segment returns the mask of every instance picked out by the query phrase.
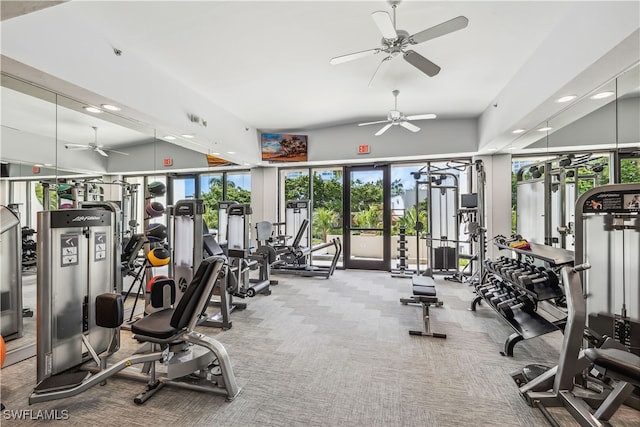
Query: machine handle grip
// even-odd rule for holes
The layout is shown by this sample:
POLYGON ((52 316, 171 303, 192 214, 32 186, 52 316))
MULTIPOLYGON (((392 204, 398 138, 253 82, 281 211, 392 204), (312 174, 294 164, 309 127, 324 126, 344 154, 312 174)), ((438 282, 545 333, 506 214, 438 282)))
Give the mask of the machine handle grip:
POLYGON ((584 263, 573 267, 572 271, 575 272, 585 271, 586 270, 591 268, 591 265, 588 263, 584 263))

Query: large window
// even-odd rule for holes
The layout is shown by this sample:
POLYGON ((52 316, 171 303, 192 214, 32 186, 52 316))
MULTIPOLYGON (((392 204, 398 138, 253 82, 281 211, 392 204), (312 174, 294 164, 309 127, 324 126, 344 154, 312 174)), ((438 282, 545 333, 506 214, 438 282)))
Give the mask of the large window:
POLYGON ((635 183, 640 182, 640 158, 636 157, 637 158, 624 158, 620 160, 620 183, 635 183))
POLYGON ((203 218, 209 230, 217 230, 218 226, 218 203, 224 200, 247 204, 251 203, 251 177, 250 172, 246 171, 240 172, 223 172, 212 174, 206 174, 200 175, 200 193, 199 197, 203 200, 205 211, 203 218))

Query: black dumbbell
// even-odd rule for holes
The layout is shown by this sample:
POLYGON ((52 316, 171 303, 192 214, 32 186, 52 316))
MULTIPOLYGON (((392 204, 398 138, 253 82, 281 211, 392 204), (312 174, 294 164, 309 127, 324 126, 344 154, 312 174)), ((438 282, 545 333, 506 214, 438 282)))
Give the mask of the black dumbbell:
POLYGON ((516 295, 510 290, 504 292, 500 294, 494 294, 494 296, 490 298, 489 299, 489 303, 495 306, 499 303, 513 298, 516 295))
POLYGON ((508 265, 504 265, 498 269, 500 275, 505 276, 511 271, 517 270, 523 267, 524 265, 523 263, 519 262, 515 262, 508 265))
POLYGON ((531 265, 527 265, 526 268, 524 268, 520 270, 514 271, 510 273, 509 278, 514 282, 518 283, 518 278, 524 276, 526 276, 534 274, 539 271, 541 271, 540 269, 544 270, 544 268, 531 265))
POLYGON ((502 292, 503 288, 503 286, 496 285, 492 287, 490 287, 482 288, 477 291, 480 295, 486 298, 491 294, 497 292, 502 292))
POLYGON ((528 264, 525 264, 521 265, 516 268, 505 270, 503 274, 505 278, 509 280, 513 280, 513 276, 517 274, 530 273, 532 270, 532 266, 528 264))
POLYGON ((520 302, 517 300, 523 296, 522 294, 513 294, 510 298, 506 299, 504 299, 497 304, 496 307, 501 313, 503 307, 520 302))
POLYGON ((546 269, 543 271, 539 271, 534 274, 526 276, 520 276, 517 281, 528 290, 533 290, 535 285, 539 283, 543 283, 547 286, 552 287, 557 287, 559 284, 559 278, 554 271, 550 269, 546 269))
POLYGON ((510 320, 514 318, 514 310, 519 309, 527 313, 533 313, 536 307, 535 303, 529 298, 526 296, 520 296, 516 298, 517 303, 513 305, 506 301, 498 305, 498 309, 504 316, 506 318, 510 320))
POLYGON ((497 272, 499 268, 503 266, 512 265, 515 261, 516 260, 510 258, 506 258, 498 261, 491 261, 487 262, 487 269, 493 272, 497 272))

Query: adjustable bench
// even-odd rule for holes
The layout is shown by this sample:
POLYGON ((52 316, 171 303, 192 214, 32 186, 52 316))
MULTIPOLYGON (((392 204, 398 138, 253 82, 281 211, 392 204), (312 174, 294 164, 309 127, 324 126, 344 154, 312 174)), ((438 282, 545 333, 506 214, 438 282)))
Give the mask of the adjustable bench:
POLYGON ((412 278, 412 290, 413 296, 406 298, 401 298, 400 302, 404 305, 411 303, 421 304, 423 312, 423 329, 419 331, 417 330, 410 330, 408 334, 412 335, 427 336, 439 338, 446 338, 446 334, 431 332, 430 325, 429 307, 433 305, 436 306, 442 306, 443 302, 438 299, 436 293, 435 282, 432 276, 420 275, 414 275, 412 278))

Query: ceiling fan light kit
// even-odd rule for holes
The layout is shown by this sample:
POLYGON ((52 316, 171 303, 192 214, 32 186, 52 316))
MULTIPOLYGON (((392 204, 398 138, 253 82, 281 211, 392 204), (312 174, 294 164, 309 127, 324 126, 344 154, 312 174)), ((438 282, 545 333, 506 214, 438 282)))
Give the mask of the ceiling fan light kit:
POLYGON ((386 132, 390 127, 398 125, 412 132, 416 132, 421 131, 419 127, 410 122, 410 120, 422 120, 435 119, 436 115, 431 113, 406 116, 398 110, 397 103, 397 98, 399 94, 399 90, 394 90, 392 93, 395 99, 395 108, 389 112, 386 120, 382 120, 378 121, 361 123, 357 126, 366 126, 368 125, 386 123, 379 131, 375 133, 375 136, 379 136, 386 132))
POLYGON ((414 34, 409 33, 396 27, 396 8, 400 1, 391 1, 393 13, 393 19, 386 11, 376 11, 371 14, 372 18, 382 35, 381 47, 357 52, 332 58, 329 62, 334 65, 381 53, 387 54, 379 64, 369 82, 370 87, 374 79, 386 63, 397 56, 402 56, 404 60, 431 78, 438 74, 442 68, 408 47, 466 28, 469 22, 466 17, 460 16, 414 34))

